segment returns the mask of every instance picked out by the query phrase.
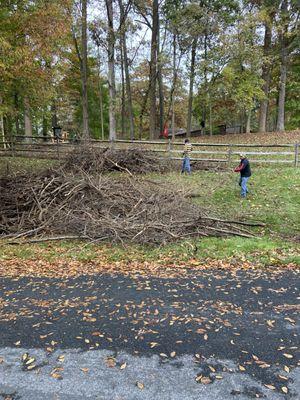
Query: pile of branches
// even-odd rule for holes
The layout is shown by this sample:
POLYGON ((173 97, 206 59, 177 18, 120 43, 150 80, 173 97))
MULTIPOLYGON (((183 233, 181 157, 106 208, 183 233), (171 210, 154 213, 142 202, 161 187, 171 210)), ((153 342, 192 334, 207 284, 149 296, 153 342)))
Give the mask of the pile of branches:
MULTIPOLYGON (((106 241, 122 243, 129 242, 144 244, 161 244, 183 238, 195 236, 211 236, 236 235, 250 237, 251 233, 245 229, 246 223, 235 221, 227 221, 209 217, 204 211, 195 205, 180 191, 171 189, 151 181, 134 178, 128 175, 115 179, 108 175, 91 175, 85 172, 78 174, 67 174, 61 170, 55 171, 48 170, 30 177, 26 176, 0 178, 0 201, 1 205, 0 224, 0 236, 8 238, 28 238, 35 236, 63 238, 80 238, 95 241, 106 241)), ((29 239, 34 241, 39 239, 29 239)))
POLYGON ((107 148, 103 149, 87 146, 80 146, 67 155, 63 167, 67 171, 84 171, 88 173, 98 173, 116 171, 124 172, 125 171, 134 174, 144 174, 152 172, 165 172, 168 168, 165 161, 159 159, 157 155, 153 152, 136 148, 130 149, 117 149, 107 148))

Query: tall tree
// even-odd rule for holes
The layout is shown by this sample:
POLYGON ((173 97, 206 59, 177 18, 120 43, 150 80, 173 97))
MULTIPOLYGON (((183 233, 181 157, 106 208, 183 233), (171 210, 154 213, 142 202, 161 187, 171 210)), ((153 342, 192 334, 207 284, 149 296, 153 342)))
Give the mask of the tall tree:
POLYGON ((108 22, 108 34, 107 38, 108 46, 107 44, 108 54, 108 73, 109 95, 109 140, 116 140, 116 94, 115 71, 115 42, 114 21, 113 4, 113 0, 105 0, 108 22))
POLYGON ((121 48, 122 48, 123 60, 125 76, 126 87, 127 107, 129 120, 130 132, 130 138, 132 141, 135 137, 134 128, 134 120, 132 100, 131 81, 129 71, 129 65, 127 45, 126 34, 126 19, 131 6, 131 0, 128 1, 126 7, 124 7, 123 0, 119 0, 120 16, 121 21, 120 26, 121 48))
POLYGON ((87 0, 82 0, 82 20, 81 27, 82 31, 81 35, 82 55, 80 64, 81 68, 82 90, 82 96, 83 118, 83 136, 84 140, 89 140, 89 129, 88 106, 88 92, 87 87, 88 83, 87 66, 87 0))
POLYGON ((272 52, 272 31, 274 19, 275 18, 277 5, 272 1, 266 0, 268 1, 263 2, 263 6, 265 6, 262 11, 263 22, 264 28, 264 42, 263 47, 264 59, 262 69, 262 78, 264 82, 262 87, 264 94, 264 98, 260 101, 259 116, 259 126, 258 128, 259 132, 265 132, 267 129, 267 117, 268 109, 270 84, 271 80, 272 52))
POLYGON ((157 120, 156 115, 157 85, 157 54, 158 46, 159 10, 159 5, 158 0, 153 0, 152 9, 152 23, 151 46, 150 69, 149 96, 150 107, 149 118, 149 122, 150 138, 153 139, 156 137, 156 122, 157 120))

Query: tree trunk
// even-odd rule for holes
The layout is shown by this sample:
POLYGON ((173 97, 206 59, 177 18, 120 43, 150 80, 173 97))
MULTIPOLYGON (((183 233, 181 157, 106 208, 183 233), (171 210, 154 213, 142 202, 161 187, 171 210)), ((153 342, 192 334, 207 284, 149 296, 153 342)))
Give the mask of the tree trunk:
POLYGON ((88 84, 87 71, 87 0, 82 0, 82 33, 81 37, 82 45, 82 56, 81 69, 82 91, 82 101, 83 123, 83 140, 89 140, 89 129, 88 106, 88 97, 87 88, 88 84))
POLYGON ((150 138, 152 139, 156 138, 156 92, 157 70, 157 50, 158 28, 158 21, 159 17, 158 12, 158 0, 153 0, 152 13, 152 19, 153 17, 152 26, 151 49, 150 72, 150 87, 149 91, 150 107, 150 118, 149 122, 150 134, 150 138))
POLYGON ((116 122, 115 118, 116 112, 116 98, 115 75, 115 38, 113 22, 113 0, 106 0, 106 4, 108 21, 108 72, 109 94, 109 139, 112 141, 116 139, 116 122))
POLYGON ((159 23, 158 30, 158 76, 159 99, 159 122, 160 134, 162 134, 164 130, 164 103, 163 86, 162 65, 161 55, 160 34, 160 23, 158 22, 159 23))
POLYGON ((264 54, 265 60, 262 69, 262 78, 264 82, 263 86, 263 90, 265 97, 263 100, 261 100, 259 112, 259 132, 264 132, 267 130, 266 127, 268 108, 268 104, 269 100, 268 99, 270 86, 271 76, 271 64, 269 59, 270 55, 272 35, 272 22, 267 21, 265 24, 264 47, 264 54))
POLYGON ((176 64, 176 34, 173 34, 173 79, 172 98, 172 141, 175 141, 175 97, 176 81, 177 77, 176 64))
POLYGON ((196 54, 197 42, 197 38, 194 38, 192 43, 191 54, 190 78, 189 89, 188 109, 187 122, 187 137, 190 137, 191 133, 191 121, 192 115, 193 95, 193 90, 195 74, 195 62, 196 54))
POLYGON ((25 96, 24 99, 24 114, 25 132, 25 136, 27 141, 31 141, 32 139, 32 124, 30 112, 30 107, 29 100, 27 96, 25 96))
POLYGON ((42 121, 42 134, 44 138, 44 141, 47 141, 48 127, 48 123, 46 115, 45 117, 46 111, 45 109, 44 112, 44 113, 42 121))
POLYGON ((146 110, 147 102, 148 101, 150 85, 149 85, 144 97, 142 106, 139 117, 139 138, 141 141, 142 137, 143 119, 144 114, 146 110))
POLYGON ((251 131, 251 110, 248 110, 247 114, 246 129, 246 133, 250 133, 251 131))
MULTIPOLYGON (((4 123, 3 114, 0 109, 0 133, 1 143, 4 149, 6 148, 6 144, 5 143, 6 139, 5 138, 4 123)), ((3 102, 1 95, 0 98, 0 108, 3 102)))
POLYGON ((15 120, 16 134, 18 137, 20 134, 20 129, 19 112, 19 97, 17 92, 15 92, 14 99, 14 104, 16 112, 15 120))
POLYGON ((287 41, 286 36, 288 29, 288 24, 286 20, 287 19, 288 5, 288 1, 284 0, 281 7, 283 28, 279 35, 280 49, 281 60, 280 69, 279 94, 278 92, 278 108, 277 119, 276 130, 280 132, 285 130, 285 100, 286 88, 287 66, 288 56, 287 41))
POLYGON ((212 107, 211 96, 209 92, 209 133, 211 137, 213 135, 212 122, 212 107))
POLYGON ((125 123, 126 113, 126 108, 125 87, 125 83, 124 64, 124 55, 122 43, 122 39, 121 42, 120 50, 121 60, 121 87, 122 91, 121 102, 121 136, 123 139, 126 131, 125 123))
POLYGON ((122 22, 121 37, 121 46, 123 53, 123 59, 125 75, 126 88, 127 106, 129 122, 130 130, 130 140, 134 140, 135 136, 134 129, 134 121, 132 101, 131 83, 130 79, 129 68, 129 64, 127 52, 126 31, 124 24, 125 24, 126 18, 123 1, 119 0, 120 16, 122 22))
POLYGON ((101 139, 104 140, 104 128, 103 111, 103 97, 101 81, 101 77, 100 58, 100 49, 98 45, 98 84, 99 96, 100 114, 101 133, 101 139))

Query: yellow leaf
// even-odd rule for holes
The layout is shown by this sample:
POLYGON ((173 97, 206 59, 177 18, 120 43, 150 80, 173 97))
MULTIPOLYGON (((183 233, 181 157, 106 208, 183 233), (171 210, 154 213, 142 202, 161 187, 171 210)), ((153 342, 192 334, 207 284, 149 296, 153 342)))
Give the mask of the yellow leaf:
POLYGON ((141 382, 137 381, 136 384, 137 387, 142 390, 144 389, 144 384, 141 382))
POLYGON ((25 363, 27 365, 32 364, 35 360, 35 358, 33 357, 29 358, 25 363))
POLYGON ((163 353, 158 354, 162 357, 168 357, 167 354, 163 353))
POLYGON ((198 383, 202 378, 204 376, 201 375, 197 376, 195 379, 198 383))
POLYGON ((284 386, 281 388, 282 392, 284 392, 286 395, 288 392, 288 388, 284 386))
POLYGON ((173 359, 176 355, 176 352, 174 351, 170 353, 170 355, 173 359))
POLYGON ((125 369, 127 365, 127 364, 125 361, 120 367, 121 370, 125 369))
POLYGON ((272 385, 268 384, 263 385, 269 389, 274 390, 276 390, 276 387, 272 385))
POLYGON ((284 370, 288 373, 290 372, 290 368, 288 366, 284 366, 284 370))
POLYGON ((16 346, 19 346, 21 342, 19 341, 18 341, 14 343, 16 346))
POLYGON ((62 379, 62 376, 59 374, 54 372, 50 374, 52 375, 51 376, 56 379, 62 379))
POLYGON ((28 370, 30 370, 36 367, 36 365, 34 364, 32 364, 28 366, 27 369, 28 370))
POLYGON ((216 375, 215 378, 218 379, 222 379, 224 378, 220 375, 216 375))
POLYGON ((246 370, 245 367, 244 367, 240 365, 239 366, 239 370, 241 371, 245 371, 246 370))
POLYGON ((208 335, 206 334, 204 334, 204 340, 208 340, 208 335))
POLYGON ((288 377, 284 376, 279 374, 278 377, 283 380, 288 380, 288 377))
POLYGON ((201 383, 206 385, 207 384, 211 383, 211 379, 208 377, 202 377, 200 381, 201 381, 201 383))
POLYGON ((151 342, 150 344, 150 348, 155 348, 153 347, 158 346, 158 343, 156 342, 151 342))
POLYGON ((82 372, 83 371, 85 373, 86 373, 90 370, 87 368, 80 368, 82 372))
POLYGON ((209 368, 212 372, 216 372, 216 371, 212 366, 208 366, 209 368))
POLYGON ((283 353, 283 354, 285 357, 290 359, 293 358, 293 355, 287 353, 283 353))

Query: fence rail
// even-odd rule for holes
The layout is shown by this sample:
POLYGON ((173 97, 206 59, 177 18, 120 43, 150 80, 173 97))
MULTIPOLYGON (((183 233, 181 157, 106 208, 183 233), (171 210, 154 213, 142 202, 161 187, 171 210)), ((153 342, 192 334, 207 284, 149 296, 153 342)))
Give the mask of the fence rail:
MULTIPOLYGON (((246 152, 248 157, 252 163, 272 164, 276 163, 281 164, 289 164, 298 167, 299 163, 299 143, 293 144, 251 144, 197 143, 192 143, 193 147, 191 161, 197 161, 215 163, 225 163, 230 164, 236 161, 236 156, 242 152, 246 152)), ((58 159, 62 158, 69 152, 81 144, 78 142, 64 142, 57 140, 54 141, 52 137, 23 137, 18 136, 0 144, 0 156, 45 158, 58 159)), ((173 142, 170 140, 137 140, 133 141, 120 139, 115 141, 103 140, 90 140, 89 143, 96 148, 105 148, 109 147, 118 149, 139 148, 152 151, 158 154, 158 158, 170 160, 182 160, 183 142, 173 142)))

